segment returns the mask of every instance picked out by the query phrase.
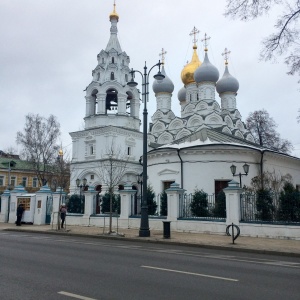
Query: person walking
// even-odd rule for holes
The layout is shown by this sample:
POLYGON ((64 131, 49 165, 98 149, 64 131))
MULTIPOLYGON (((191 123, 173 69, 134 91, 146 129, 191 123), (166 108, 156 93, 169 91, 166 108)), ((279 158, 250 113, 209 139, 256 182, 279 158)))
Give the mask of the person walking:
POLYGON ((60 210, 61 224, 61 228, 64 228, 64 225, 67 211, 66 206, 64 203, 60 206, 60 210))
POLYGON ((23 204, 19 204, 18 208, 17 209, 17 217, 16 226, 21 226, 21 221, 24 211, 23 204))

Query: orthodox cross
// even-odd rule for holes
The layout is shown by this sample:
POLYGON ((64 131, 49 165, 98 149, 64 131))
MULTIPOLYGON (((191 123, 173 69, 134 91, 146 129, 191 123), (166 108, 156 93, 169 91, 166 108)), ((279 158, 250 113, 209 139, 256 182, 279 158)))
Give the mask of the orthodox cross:
POLYGON ((209 41, 211 37, 207 37, 207 35, 205 32, 204 38, 200 41, 205 43, 204 44, 205 49, 203 50, 207 51, 208 49, 207 50, 208 42, 209 41))
POLYGON ((222 53, 222 56, 224 56, 226 66, 228 63, 229 54, 232 52, 227 50, 229 49, 226 48, 225 49, 224 53, 222 53))
POLYGON ((164 50, 164 48, 162 48, 161 53, 158 55, 161 56, 162 65, 163 63, 164 65, 165 55, 166 53, 167 55, 167 51, 164 50))
POLYGON ((195 46, 196 44, 196 43, 198 40, 197 41, 196 36, 200 31, 194 26, 193 30, 191 31, 190 36, 193 35, 194 35, 194 37, 193 42, 195 46))

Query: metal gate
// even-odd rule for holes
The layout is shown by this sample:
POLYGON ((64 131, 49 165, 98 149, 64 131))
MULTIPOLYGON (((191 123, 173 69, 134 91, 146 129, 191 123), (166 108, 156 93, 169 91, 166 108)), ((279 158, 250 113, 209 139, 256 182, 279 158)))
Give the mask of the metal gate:
POLYGON ((46 205, 46 211, 45 224, 50 224, 51 222, 51 217, 53 205, 53 197, 51 196, 47 196, 46 205))

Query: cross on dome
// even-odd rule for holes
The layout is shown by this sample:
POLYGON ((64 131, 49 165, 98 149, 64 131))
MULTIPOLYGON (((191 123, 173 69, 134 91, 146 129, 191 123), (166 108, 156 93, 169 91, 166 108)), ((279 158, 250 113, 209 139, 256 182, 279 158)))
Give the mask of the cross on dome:
POLYGON ((207 47, 208 45, 208 41, 209 41, 211 37, 207 37, 207 35, 205 32, 204 38, 200 41, 205 43, 204 44, 205 49, 203 50, 208 51, 207 47))
POLYGON ((229 55, 231 52, 232 51, 229 51, 226 47, 223 54, 222 52, 222 56, 224 56, 225 61, 225 65, 228 65, 228 61, 229 55))
POLYGON ((196 37, 196 36, 200 31, 194 26, 193 30, 191 31, 190 36, 194 35, 194 39, 193 40, 194 46, 196 46, 196 42, 198 41, 196 37))
POLYGON ((162 65, 163 63, 164 65, 165 55, 166 53, 167 55, 167 51, 164 50, 164 48, 162 48, 161 53, 158 55, 161 56, 162 65))

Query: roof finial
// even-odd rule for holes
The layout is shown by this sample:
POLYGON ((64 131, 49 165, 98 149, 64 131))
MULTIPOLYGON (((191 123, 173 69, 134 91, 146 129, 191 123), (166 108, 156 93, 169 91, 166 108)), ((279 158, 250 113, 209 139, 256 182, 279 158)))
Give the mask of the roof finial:
POLYGON ((198 40, 197 40, 196 36, 200 31, 194 26, 193 30, 191 31, 190 36, 193 35, 194 35, 193 43, 194 43, 193 49, 197 49, 197 45, 196 44, 198 40))
POLYGON ((207 52, 208 51, 207 47, 208 45, 208 41, 209 41, 211 37, 207 37, 207 35, 205 32, 204 38, 200 41, 204 42, 204 47, 205 47, 204 51, 207 52))
POLYGON ((116 1, 114 0, 114 2, 113 7, 114 5, 113 11, 110 15, 110 19, 113 17, 117 19, 118 21, 119 17, 116 11, 116 1))
POLYGON ((167 51, 164 50, 164 48, 162 48, 161 53, 158 55, 161 56, 162 65, 163 63, 164 65, 165 58, 165 54, 167 54, 167 51))
POLYGON ((228 61, 229 55, 231 52, 232 51, 229 51, 226 47, 223 54, 222 52, 222 56, 224 56, 225 61, 225 65, 228 65, 228 61))

